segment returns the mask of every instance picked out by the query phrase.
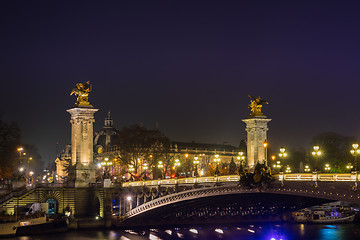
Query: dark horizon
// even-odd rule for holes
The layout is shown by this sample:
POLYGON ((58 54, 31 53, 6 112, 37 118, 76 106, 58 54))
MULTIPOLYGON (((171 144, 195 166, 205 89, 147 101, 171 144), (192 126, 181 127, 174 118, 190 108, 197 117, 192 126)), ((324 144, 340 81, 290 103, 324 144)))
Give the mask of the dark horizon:
POLYGON ((270 103, 263 107, 263 113, 273 120, 269 124, 268 139, 271 147, 275 149, 284 146, 288 148, 309 148, 311 138, 322 132, 334 132, 359 139, 360 127, 358 123, 360 114, 357 108, 359 89, 360 40, 358 2, 307 3, 303 2, 243 2, 233 1, 221 3, 215 1, 185 2, 114 2, 100 3, 95 1, 75 2, 20 1, 2 3, 1 12, 3 35, 1 39, 0 75, 2 84, 0 92, 1 112, 5 121, 15 120, 22 129, 22 141, 37 146, 44 162, 55 161, 57 141, 63 147, 70 142, 70 116, 65 110, 71 108, 75 102, 75 96, 68 96, 77 82, 91 81, 94 86, 89 98, 92 105, 100 109, 95 115, 94 131, 99 131, 109 109, 117 129, 140 122, 149 128, 155 128, 157 121, 161 131, 173 141, 191 141, 220 144, 224 142, 237 146, 241 139, 246 138, 245 125, 241 120, 250 114, 248 95, 260 96, 270 103))

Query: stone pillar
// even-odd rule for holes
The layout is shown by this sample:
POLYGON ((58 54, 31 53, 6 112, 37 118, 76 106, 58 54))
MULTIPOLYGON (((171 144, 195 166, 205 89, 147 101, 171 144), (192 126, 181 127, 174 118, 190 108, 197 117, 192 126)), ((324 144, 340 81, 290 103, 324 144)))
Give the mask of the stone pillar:
POLYGON ((266 158, 266 152, 263 144, 267 138, 267 129, 268 131, 267 123, 272 120, 265 117, 267 116, 254 116, 242 120, 246 123, 247 141, 247 162, 249 169, 252 169, 258 160, 260 163, 264 163, 266 158))
POLYGON ((75 187, 87 187, 91 183, 95 182, 95 166, 93 162, 93 133, 94 113, 99 109, 95 109, 91 106, 77 106, 66 111, 71 114, 71 119, 70 121, 72 125, 71 138, 71 152, 72 156, 71 161, 72 168, 70 174, 70 178, 75 181, 75 187))

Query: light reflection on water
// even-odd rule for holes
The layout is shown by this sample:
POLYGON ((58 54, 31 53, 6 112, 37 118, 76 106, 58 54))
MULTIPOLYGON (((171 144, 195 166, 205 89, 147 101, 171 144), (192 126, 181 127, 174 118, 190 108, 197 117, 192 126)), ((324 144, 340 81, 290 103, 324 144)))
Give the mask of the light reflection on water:
POLYGON ((268 240, 294 240, 301 239, 324 240, 347 240, 360 239, 360 225, 354 224, 332 225, 288 224, 280 224, 264 223, 262 224, 242 225, 223 227, 219 226, 209 227, 170 228, 158 229, 126 230, 106 230, 74 231, 49 235, 27 236, 17 237, 8 239, 23 240, 91 240, 129 240, 152 239, 156 240, 177 239, 204 239, 208 240, 215 239, 245 239, 268 240))

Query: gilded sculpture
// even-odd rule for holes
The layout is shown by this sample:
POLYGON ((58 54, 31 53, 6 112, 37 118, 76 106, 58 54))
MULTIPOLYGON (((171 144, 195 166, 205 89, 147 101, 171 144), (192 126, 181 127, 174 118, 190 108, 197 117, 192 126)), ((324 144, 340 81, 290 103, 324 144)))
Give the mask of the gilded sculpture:
POLYGON ((77 95, 77 100, 75 105, 78 106, 91 106, 88 100, 88 96, 92 89, 92 86, 88 80, 86 83, 77 83, 75 89, 74 87, 70 94, 70 95, 74 94, 77 95))
POLYGON ((250 95, 248 95, 251 100, 250 101, 249 108, 251 108, 251 112, 250 116, 252 117, 257 116, 264 116, 264 115, 261 110, 263 104, 268 104, 268 102, 264 100, 259 96, 256 98, 250 95))

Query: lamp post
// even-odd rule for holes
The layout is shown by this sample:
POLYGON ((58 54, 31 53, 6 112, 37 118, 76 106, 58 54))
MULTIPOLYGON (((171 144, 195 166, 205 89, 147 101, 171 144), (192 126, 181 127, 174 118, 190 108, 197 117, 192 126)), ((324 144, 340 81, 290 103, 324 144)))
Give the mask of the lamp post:
POLYGON ((22 151, 25 150, 21 147, 20 146, 17 150, 19 153, 19 165, 21 165, 21 161, 22 151))
POLYGON ((134 166, 133 165, 129 165, 128 171, 130 172, 130 178, 132 181, 132 176, 131 172, 134 172, 135 170, 134 166))
POLYGON ((220 172, 218 166, 220 162, 220 159, 218 154, 216 154, 215 157, 214 161, 216 164, 215 175, 217 176, 220 172))
POLYGON ((29 166, 29 161, 32 160, 32 157, 29 157, 28 160, 28 167, 27 165, 28 171, 30 169, 29 166))
POLYGON ((281 171, 279 170, 283 167, 282 166, 280 161, 277 161, 276 164, 273 164, 273 168, 275 169, 279 169, 276 171, 281 171))
POLYGON ((360 150, 359 148, 358 150, 359 146, 357 143, 353 143, 355 144, 352 144, 352 148, 354 148, 350 150, 351 153, 354 157, 354 170, 357 171, 358 171, 357 155, 360 154, 360 150))
POLYGON ((174 167, 175 169, 175 174, 177 178, 178 176, 178 168, 181 164, 180 165, 180 160, 179 159, 175 159, 174 167))
POLYGON ((198 174, 198 167, 199 161, 197 156, 195 156, 194 159, 193 164, 194 162, 194 176, 196 176, 197 178, 198 174))
POLYGON ((185 169, 184 167, 185 171, 185 177, 189 176, 188 175, 188 170, 189 172, 188 165, 188 158, 189 154, 187 152, 185 155, 185 169))
POLYGON ((263 146, 265 149, 265 166, 268 166, 267 161, 267 153, 268 143, 266 139, 263 144, 263 146))
POLYGON ((309 166, 310 165, 305 165, 304 171, 306 172, 310 172, 311 170, 309 166))
POLYGON ((348 163, 346 167, 347 169, 347 171, 348 169, 350 173, 353 168, 353 165, 350 163, 348 163))
POLYGON ((162 178, 163 172, 162 174, 164 166, 162 161, 160 161, 159 160, 157 168, 158 167, 160 169, 161 175, 162 178))
POLYGON ((359 145, 357 143, 353 143, 355 144, 352 144, 352 148, 354 148, 350 150, 351 153, 354 157, 354 163, 355 177, 356 175, 355 180, 355 189, 357 189, 358 185, 357 180, 358 182, 358 169, 357 156, 360 152, 360 149, 358 149, 359 145))
POLYGON ((146 181, 147 178, 147 176, 146 173, 147 175, 146 171, 148 170, 148 164, 145 162, 143 162, 143 166, 142 167, 144 176, 143 180, 144 178, 146 181))
POLYGON ((126 207, 125 208, 125 212, 127 209, 127 207, 129 212, 132 208, 132 197, 130 195, 126 197, 126 199, 128 203, 126 207))
POLYGON ((237 158, 239 161, 241 165, 245 159, 244 152, 240 152, 238 153, 239 155, 237 158))
POLYGON ((324 168, 326 172, 330 172, 331 168, 329 164, 325 164, 325 167, 324 168))
POLYGON ((281 147, 280 150, 279 156, 281 160, 282 158, 282 165, 280 171, 283 171, 283 167, 286 167, 285 163, 285 159, 287 156, 286 149, 283 147, 281 147))
POLYGON ((314 150, 312 153, 313 157, 314 156, 316 163, 315 171, 319 171, 320 167, 319 169, 319 156, 322 154, 320 150, 319 151, 319 146, 313 146, 313 150, 314 150))

